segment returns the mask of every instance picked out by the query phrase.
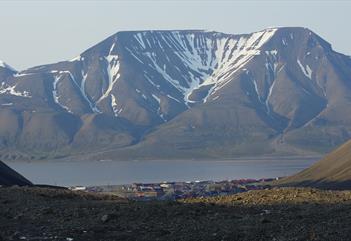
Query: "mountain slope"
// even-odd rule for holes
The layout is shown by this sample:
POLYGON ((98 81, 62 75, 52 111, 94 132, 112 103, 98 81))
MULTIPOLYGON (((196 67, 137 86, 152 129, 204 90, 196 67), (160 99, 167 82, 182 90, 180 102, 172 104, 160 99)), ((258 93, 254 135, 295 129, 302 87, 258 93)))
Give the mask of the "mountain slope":
POLYGON ((0 160, 0 186, 10 186, 14 185, 23 186, 30 186, 33 184, 15 171, 2 162, 0 160))
POLYGON ((300 155, 324 152, 343 142, 351 136, 351 118, 343 115, 350 110, 351 93, 350 89, 351 59, 347 56, 334 52, 329 44, 306 28, 271 28, 250 34, 236 35, 196 30, 142 31, 119 32, 91 48, 72 60, 31 68, 18 73, 6 67, 0 68, 1 85, 0 92, 0 145, 2 158, 27 158, 31 159, 95 153, 102 158, 158 158, 229 157, 241 155, 279 155, 296 154, 300 155))
POLYGON ((321 160, 309 168, 302 171, 293 176, 283 179, 277 183, 280 185, 289 185, 306 186, 323 187, 321 188, 345 189, 343 188, 350 189, 351 187, 351 141, 349 141, 344 144, 326 156, 321 160))

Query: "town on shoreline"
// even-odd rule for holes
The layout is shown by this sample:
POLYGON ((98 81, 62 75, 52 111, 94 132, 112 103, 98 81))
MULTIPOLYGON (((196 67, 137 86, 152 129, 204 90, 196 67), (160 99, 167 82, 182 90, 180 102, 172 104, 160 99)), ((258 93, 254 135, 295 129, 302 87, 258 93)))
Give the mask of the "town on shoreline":
POLYGON ((268 182, 279 179, 281 178, 264 178, 262 179, 242 179, 234 180, 212 181, 200 181, 178 182, 145 183, 138 183, 119 185, 87 186, 89 187, 81 186, 76 186, 70 187, 71 190, 76 191, 84 191, 94 193, 100 193, 109 194, 125 198, 144 201, 151 200, 174 200, 188 198, 202 197, 221 196, 244 192, 251 190, 259 190, 269 188, 268 182))

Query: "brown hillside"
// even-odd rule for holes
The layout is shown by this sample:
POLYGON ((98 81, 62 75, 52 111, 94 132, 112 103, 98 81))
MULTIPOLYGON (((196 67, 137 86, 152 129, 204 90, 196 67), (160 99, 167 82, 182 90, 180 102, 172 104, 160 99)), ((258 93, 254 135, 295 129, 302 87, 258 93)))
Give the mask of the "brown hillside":
POLYGON ((321 160, 309 168, 302 171, 290 177, 283 179, 279 181, 279 185, 288 185, 307 186, 311 186, 324 188, 341 189, 351 189, 351 140, 350 140, 326 156, 321 160))

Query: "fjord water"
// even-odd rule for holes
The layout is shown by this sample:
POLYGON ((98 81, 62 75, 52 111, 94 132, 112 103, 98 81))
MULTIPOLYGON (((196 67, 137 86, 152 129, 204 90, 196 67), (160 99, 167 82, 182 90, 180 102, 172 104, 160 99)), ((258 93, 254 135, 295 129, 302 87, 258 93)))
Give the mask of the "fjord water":
POLYGON ((307 158, 291 158, 269 159, 252 159, 218 160, 169 160, 147 161, 37 161, 33 162, 15 161, 10 161, 6 163, 14 169, 36 184, 45 184, 65 186, 72 186, 81 185, 88 186, 95 185, 126 184, 136 182, 150 183, 151 182, 174 181, 219 180, 227 180, 247 178, 263 178, 278 177, 290 175, 308 167, 318 160, 318 157, 311 157, 307 158))

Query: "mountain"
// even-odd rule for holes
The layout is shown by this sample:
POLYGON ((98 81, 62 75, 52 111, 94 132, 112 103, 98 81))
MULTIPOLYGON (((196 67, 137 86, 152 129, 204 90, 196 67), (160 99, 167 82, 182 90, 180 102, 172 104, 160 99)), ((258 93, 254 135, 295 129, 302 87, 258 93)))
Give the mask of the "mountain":
POLYGON ((30 186, 33 184, 15 171, 2 162, 0 160, 0 186, 10 186, 14 185, 23 186, 30 186))
POLYGON ((331 189, 351 189, 351 140, 350 140, 332 152, 327 155, 321 160, 316 163, 310 167, 290 177, 283 179, 278 182, 279 185, 308 186, 331 189))
POLYGON ((18 72, 10 66, 4 62, 0 60, 0 80, 5 80, 9 77, 15 74, 16 73, 18 72))
POLYGON ((279 155, 305 155, 325 152, 351 137, 351 116, 344 116, 351 111, 351 58, 333 51, 330 44, 307 28, 271 28, 249 34, 237 35, 198 30, 142 31, 119 32, 87 50, 74 59, 53 64, 39 66, 18 72, 4 65, 0 69, 1 82, 0 91, 0 146, 2 159, 37 159, 84 155, 84 158, 133 159, 178 158, 223 158, 236 156, 279 155))

